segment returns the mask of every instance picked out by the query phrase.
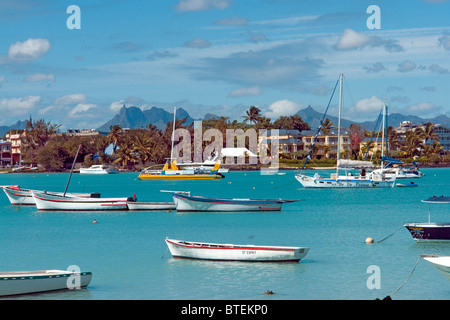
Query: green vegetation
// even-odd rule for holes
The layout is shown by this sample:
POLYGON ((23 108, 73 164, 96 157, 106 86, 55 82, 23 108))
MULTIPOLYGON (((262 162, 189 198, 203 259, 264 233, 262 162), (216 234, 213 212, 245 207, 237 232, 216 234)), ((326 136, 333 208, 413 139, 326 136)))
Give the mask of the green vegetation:
MULTIPOLYGON (((75 136, 64 133, 58 134, 60 126, 43 120, 34 121, 30 118, 27 124, 22 140, 22 159, 24 163, 34 165, 38 164, 48 171, 66 170, 71 167, 78 145, 82 145, 77 162, 83 162, 84 167, 97 163, 111 163, 126 169, 164 163, 165 159, 170 157, 172 129, 173 123, 168 121, 164 130, 160 130, 150 123, 146 129, 133 129, 125 130, 114 124, 106 136, 102 135, 75 136), (111 143, 113 147, 113 153, 110 157, 104 151, 111 143)), ((388 130, 389 146, 389 156, 396 158, 408 163, 414 160, 422 164, 437 165, 450 165, 450 155, 446 155, 440 144, 433 124, 427 123, 422 127, 400 134, 395 132, 391 126, 388 130)), ((236 120, 231 121, 226 117, 204 120, 202 124, 203 133, 207 130, 213 128, 220 130, 225 139, 227 129, 296 129, 301 131, 310 129, 309 125, 297 115, 287 117, 283 116, 273 122, 270 118, 261 116, 259 107, 251 106, 246 112, 242 122, 236 120)), ((362 140, 373 135, 356 124, 352 124, 349 129, 352 149, 341 154, 341 158, 361 159, 367 148, 373 149, 374 144, 367 143, 361 144, 362 140)), ((309 150, 300 150, 292 154, 280 154, 280 166, 291 167, 302 167, 309 150)), ((323 157, 308 162, 307 166, 320 167, 330 167, 336 165, 336 159, 323 157)), ((183 125, 187 118, 176 120, 176 128, 183 128, 189 131, 193 140, 194 136, 193 124, 183 125)), ((323 123, 323 133, 329 133, 333 126, 328 118, 323 123)), ((331 150, 331 146, 321 146, 321 151, 324 155, 331 150)), ((374 156, 375 161, 380 161, 381 155, 379 149, 374 156)), ((203 141, 203 147, 211 143, 203 141)), ((312 151, 313 158, 318 149, 312 151)))

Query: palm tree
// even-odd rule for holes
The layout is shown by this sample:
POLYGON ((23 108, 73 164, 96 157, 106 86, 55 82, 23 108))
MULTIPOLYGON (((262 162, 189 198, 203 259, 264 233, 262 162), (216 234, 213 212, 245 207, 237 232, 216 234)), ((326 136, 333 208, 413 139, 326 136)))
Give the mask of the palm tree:
POLYGON ((439 154, 440 150, 444 149, 443 148, 443 147, 438 141, 434 140, 433 143, 434 144, 429 144, 425 145, 424 152, 425 156, 429 157, 435 154, 439 154))
POLYGON ((327 118, 321 123, 322 127, 321 129, 324 134, 327 135, 329 134, 333 125, 329 118, 327 118))
POLYGON ((425 140, 425 144, 428 140, 433 140, 438 141, 439 139, 439 134, 435 133, 436 127, 433 123, 429 122, 427 122, 423 128, 423 136, 425 140))
POLYGON ((392 150, 397 150, 400 146, 401 145, 400 142, 399 137, 395 129, 391 126, 389 126, 388 129, 388 137, 389 149, 392 150))
POLYGON ((328 152, 332 150, 332 148, 328 145, 323 145, 323 152, 325 157, 328 158, 328 152))
POLYGON ((243 116, 244 120, 245 118, 244 122, 249 121, 249 122, 253 122, 255 124, 260 116, 260 114, 261 110, 257 107, 255 106, 251 106, 246 112, 246 116, 243 116))
POLYGON ((401 147, 402 153, 408 157, 413 157, 416 155, 420 154, 420 149, 421 151, 424 147, 422 140, 414 131, 410 130, 406 132, 405 145, 401 147))
POLYGON ((134 140, 133 150, 136 154, 140 160, 142 165, 143 165, 150 159, 154 145, 154 144, 151 138, 145 133, 141 133, 137 135, 136 136, 134 140))
POLYGON ((110 127, 111 132, 107 135, 108 141, 108 142, 113 144, 113 151, 116 152, 116 150, 120 142, 122 135, 123 131, 121 127, 118 125, 114 125, 110 127))
POLYGON ((118 150, 116 154, 116 159, 112 162, 117 163, 119 163, 122 167, 126 167, 128 168, 130 167, 132 163, 136 162, 136 155, 134 145, 132 140, 129 135, 126 135, 123 139, 118 150))

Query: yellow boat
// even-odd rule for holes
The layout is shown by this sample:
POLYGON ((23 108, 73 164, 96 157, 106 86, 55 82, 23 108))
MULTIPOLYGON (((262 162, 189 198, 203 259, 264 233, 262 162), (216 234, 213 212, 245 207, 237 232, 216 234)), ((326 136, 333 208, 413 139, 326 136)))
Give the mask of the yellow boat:
POLYGON ((205 171, 200 168, 188 169, 184 169, 178 166, 176 160, 170 161, 170 158, 165 164, 162 170, 152 170, 148 168, 141 171, 137 179, 144 180, 189 180, 198 179, 202 180, 209 179, 220 179, 224 178, 224 175, 218 172, 220 167, 220 162, 216 163, 211 171, 205 171))

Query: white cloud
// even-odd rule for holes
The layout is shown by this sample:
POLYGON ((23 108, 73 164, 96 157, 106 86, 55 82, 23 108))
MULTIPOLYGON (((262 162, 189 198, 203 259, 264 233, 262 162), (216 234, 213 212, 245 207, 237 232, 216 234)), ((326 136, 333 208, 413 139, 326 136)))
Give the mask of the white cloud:
POLYGON ((273 119, 277 118, 281 116, 288 116, 292 115, 296 113, 303 107, 302 105, 292 101, 284 99, 285 100, 280 100, 276 101, 269 106, 270 111, 265 114, 268 117, 273 119))
POLYGON ((73 118, 80 117, 84 117, 88 114, 85 113, 90 110, 97 107, 95 104, 89 104, 81 103, 77 105, 70 111, 69 116, 70 117, 75 117, 73 118))
POLYGON ((8 115, 9 116, 13 116, 29 114, 33 109, 41 100, 41 96, 26 96, 19 98, 8 98, 0 99, 0 112, 8 115))
POLYGON ((56 99, 55 100, 53 103, 55 105, 68 105, 73 104, 82 103, 86 102, 87 99, 85 94, 82 94, 78 93, 76 94, 72 94, 60 97, 56 99))
POLYGON ((355 105, 349 109, 350 113, 353 114, 361 114, 359 113, 367 114, 371 114, 377 112, 379 112, 384 103, 382 100, 375 96, 372 96, 369 98, 362 99, 355 103, 355 105))
POLYGON ((175 7, 176 10, 180 12, 195 11, 202 11, 214 9, 218 9, 222 10, 228 8, 231 4, 233 0, 181 0, 175 7))
POLYGON ((117 112, 124 106, 125 102, 125 100, 121 99, 123 100, 116 101, 112 103, 111 103, 110 107, 109 107, 111 111, 116 112, 117 112))
POLYGON ((429 102, 422 102, 409 106, 407 109, 408 111, 413 113, 416 114, 420 114, 423 112, 430 113, 430 111, 437 111, 437 109, 435 105, 429 102))
POLYGON ((345 29, 343 33, 339 39, 336 45, 336 48, 340 50, 349 50, 363 47, 368 44, 371 40, 371 38, 363 33, 359 33, 350 29, 345 29))
POLYGON ((415 70, 417 66, 415 63, 409 60, 406 60, 399 64, 398 69, 399 72, 407 72, 415 70))
POLYGON ((46 39, 41 38, 35 39, 31 38, 23 42, 19 42, 10 45, 8 53, 8 58, 12 60, 19 61, 28 61, 37 59, 45 55, 49 51, 50 47, 50 42, 46 39))
POLYGON ((253 96, 257 96, 261 94, 262 92, 259 87, 255 86, 256 87, 247 88, 243 88, 232 91, 229 95, 231 97, 236 97, 253 96))
POLYGON ((248 20, 246 18, 236 17, 232 17, 227 19, 227 18, 215 21, 214 24, 217 25, 236 26, 241 26, 246 25, 248 20))
POLYGON ((196 38, 189 41, 184 44, 185 47, 202 49, 205 48, 207 48, 211 46, 211 44, 208 40, 200 38, 196 38))
POLYGON ((25 82, 32 82, 47 81, 54 82, 55 80, 55 76, 52 74, 33 74, 31 75, 30 75, 25 78, 24 79, 25 82))

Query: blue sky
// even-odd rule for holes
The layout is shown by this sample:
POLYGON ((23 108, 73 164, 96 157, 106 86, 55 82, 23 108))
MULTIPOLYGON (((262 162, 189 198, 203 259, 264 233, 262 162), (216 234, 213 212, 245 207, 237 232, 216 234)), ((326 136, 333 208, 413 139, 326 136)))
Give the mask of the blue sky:
POLYGON ((336 1, 274 0, 130 0, 89 1, 1 0, 0 5, 0 78, 0 125, 8 125, 31 116, 62 124, 64 128, 97 128, 114 116, 123 104, 147 109, 156 106, 172 111, 174 106, 185 108, 194 118, 202 118, 207 112, 240 120, 251 105, 259 106, 263 115, 275 119, 282 115, 290 115, 309 105, 323 112, 340 73, 344 73, 344 117, 358 121, 375 120, 384 102, 390 111, 429 117, 441 114, 450 115, 449 91, 450 87, 450 27, 449 22, 450 0, 379 1, 349 0, 336 1), (71 4, 80 7, 80 29, 68 29, 66 21, 72 16, 65 11, 71 4), (373 14, 365 12, 371 4, 380 7, 380 29, 369 29, 366 22, 373 14))

